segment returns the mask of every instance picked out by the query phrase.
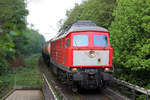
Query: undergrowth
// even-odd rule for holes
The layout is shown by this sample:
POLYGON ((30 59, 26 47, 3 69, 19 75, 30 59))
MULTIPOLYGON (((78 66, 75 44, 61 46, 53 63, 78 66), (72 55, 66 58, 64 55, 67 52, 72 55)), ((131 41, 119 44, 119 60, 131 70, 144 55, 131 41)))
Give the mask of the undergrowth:
MULTIPOLYGON (((14 84, 14 80, 16 73, 17 75, 16 80, 18 81, 17 85, 33 85, 40 84, 36 81, 39 80, 39 77, 36 77, 35 79, 35 75, 40 74, 38 65, 38 61, 40 56, 40 54, 33 54, 35 55, 28 56, 24 58, 25 67, 21 66, 16 68, 14 68, 6 73, 7 74, 4 74, 0 76, 0 99, 2 95, 3 96, 2 94, 4 94, 11 90, 13 88, 14 84), (26 81, 22 82, 24 81, 21 82, 21 80, 28 80, 28 82, 26 81), (29 75, 28 77, 24 75, 29 75)), ((40 79, 42 80, 41 77, 40 79)))

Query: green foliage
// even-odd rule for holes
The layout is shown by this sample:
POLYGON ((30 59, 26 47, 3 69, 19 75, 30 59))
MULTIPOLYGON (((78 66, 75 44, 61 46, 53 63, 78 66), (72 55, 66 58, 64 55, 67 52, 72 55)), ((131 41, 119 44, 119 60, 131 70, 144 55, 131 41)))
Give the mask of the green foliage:
POLYGON ((150 10, 150 1, 146 0, 118 0, 117 5, 118 5, 116 9, 113 14, 115 17, 114 21, 113 21, 111 26, 109 29, 111 33, 111 43, 114 50, 113 56, 114 55, 113 60, 114 58, 114 64, 116 68, 117 75, 122 76, 127 80, 133 83, 141 85, 145 85, 150 82, 149 78, 146 76, 149 76, 150 74, 150 28, 149 24, 150 22, 150 16, 148 10, 149 8, 150 10))
MULTIPOLYGON (((147 97, 148 96, 143 94, 139 96, 136 100, 146 100, 147 97)), ((148 99, 147 98, 147 100, 148 100, 148 99)))
POLYGON ((70 24, 80 19, 78 19, 78 18, 80 11, 80 7, 77 3, 75 6, 75 8, 68 10, 66 12, 67 19, 61 27, 61 29, 60 30, 64 28, 70 24))
POLYGON ((18 75, 20 74, 16 75, 16 85, 19 86, 37 86, 41 85, 42 81, 42 76, 40 74, 34 73, 31 74, 29 73, 26 74, 22 74, 18 75))
POLYGON ((43 41, 44 43, 45 41, 45 40, 43 36, 41 35, 36 31, 26 28, 26 17, 28 13, 25 6, 24 0, 0 0, 0 21, 0 75, 1 75, 6 72, 7 72, 8 62, 7 60, 9 59, 9 60, 13 58, 14 56, 29 55, 33 53, 39 53, 41 49, 43 41))
POLYGON ((31 68, 35 67, 36 65, 37 67, 37 63, 39 59, 40 55, 41 54, 35 54, 30 56, 26 58, 25 59, 25 63, 26 67, 31 68))
POLYGON ((8 75, 4 75, 0 76, 0 100, 2 95, 3 97, 3 93, 7 93, 11 90, 10 89, 14 88, 13 87, 14 81, 14 76, 10 73, 6 74, 8 75), (7 88, 7 89, 6 90, 6 88, 7 88), (7 92, 5 92, 5 91, 6 91, 7 92))
POLYGON ((24 53, 29 55, 35 53, 40 53, 42 49, 42 46, 45 42, 45 38, 36 31, 31 29, 27 29, 25 33, 23 34, 26 34, 26 38, 29 39, 27 41, 27 45, 24 45, 22 52, 24 49, 24 53))
MULTIPOLYGON (((1 95, 4 91, 8 91, 7 92, 11 89, 13 88, 14 84, 14 78, 15 74, 31 74, 36 75, 34 74, 39 74, 38 60, 41 55, 39 54, 35 54, 30 56, 25 57, 25 66, 28 66, 26 67, 21 67, 8 71, 6 71, 8 72, 2 75, 0 75, 0 97, 1 95)), ((24 84, 25 85, 30 85, 37 84, 37 80, 38 81, 40 80, 36 78, 34 78, 34 81, 28 81, 27 83, 21 82, 20 84, 20 82, 17 84, 22 85, 24 84)), ((22 76, 22 79, 26 79, 29 80, 33 79, 34 76, 28 77, 22 76)), ((17 79, 18 81, 21 80, 21 76, 20 79, 17 79)))
POLYGON ((27 28, 26 25, 26 17, 28 13, 25 6, 24 0, 0 0, 0 94, 7 88, 7 90, 11 88, 12 88, 14 81, 14 74, 17 73, 33 73, 33 74, 37 72, 37 62, 34 57, 38 58, 40 56, 33 56, 32 59, 26 58, 29 63, 25 63, 25 64, 30 67, 24 68, 20 68, 13 70, 8 70, 9 63, 15 56, 30 55, 33 53, 39 53, 41 49, 42 45, 45 41, 44 37, 38 33, 39 32, 27 28), (31 66, 36 66, 36 67, 32 67, 31 69, 31 66))
POLYGON ((26 21, 25 23, 25 17, 28 13, 29 12, 25 9, 25 5, 24 0, 0 0, 0 14, 1 12, 0 17, 0 66, 1 64, 0 69, 0 75, 5 72, 6 72, 6 70, 8 66, 8 64, 7 59, 13 56, 16 51, 14 47, 17 45, 15 44, 14 41, 15 38, 13 37, 17 37, 21 34, 21 30, 25 29, 26 25, 25 26, 26 21))
MULTIPOLYGON (((22 27, 25 27, 25 17, 28 13, 29 12, 25 9, 25 5, 24 0, 0 0, 0 5, 1 3, 0 9, 1 7, 0 11, 1 15, 0 16, 0 21, 1 27, 5 29, 6 28, 15 29, 19 28, 19 29, 21 28, 22 30, 22 27)), ((8 30, 5 30, 6 33, 8 30)))
POLYGON ((84 20, 91 20, 96 24, 100 26, 108 28, 110 25, 113 19, 112 14, 113 10, 115 7, 115 0, 89 0, 82 5, 81 6, 81 13, 79 17, 79 19, 84 20))
POLYGON ((7 68, 8 64, 7 60, 3 59, 0 58, 0 73, 1 71, 0 75, 4 74, 3 73, 7 72, 7 68))
POLYGON ((95 24, 108 28, 113 20, 114 16, 113 18, 112 13, 115 7, 115 4, 116 0, 88 0, 84 2, 80 5, 76 4, 75 6, 76 7, 72 9, 67 11, 66 13, 67 19, 64 23, 61 29, 70 24, 71 23, 72 23, 78 20, 90 20, 94 22, 95 24))

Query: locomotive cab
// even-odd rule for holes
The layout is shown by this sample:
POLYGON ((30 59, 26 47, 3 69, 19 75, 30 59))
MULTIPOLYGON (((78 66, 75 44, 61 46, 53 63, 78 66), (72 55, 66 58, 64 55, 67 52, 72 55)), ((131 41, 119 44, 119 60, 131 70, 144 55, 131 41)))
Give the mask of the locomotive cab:
POLYGON ((101 32, 80 32, 72 34, 72 42, 73 56, 73 66, 82 67, 112 67, 112 57, 111 59, 112 53, 112 48, 110 46, 109 37, 109 33, 101 32))
POLYGON ((71 46, 70 46, 72 53, 72 58, 71 69, 73 72, 73 80, 85 88, 93 88, 102 87, 106 81, 111 80, 112 77, 111 74, 113 72, 112 61, 112 48, 110 47, 109 34, 108 32, 96 31, 83 31, 79 32, 73 32, 71 35, 72 40, 70 41, 71 46))

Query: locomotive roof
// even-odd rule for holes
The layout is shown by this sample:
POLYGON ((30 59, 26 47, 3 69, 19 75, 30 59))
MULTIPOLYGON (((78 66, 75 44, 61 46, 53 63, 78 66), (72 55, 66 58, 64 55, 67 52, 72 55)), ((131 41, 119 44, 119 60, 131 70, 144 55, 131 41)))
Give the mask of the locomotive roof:
POLYGON ((103 31, 108 32, 108 30, 102 27, 97 26, 96 24, 92 23, 92 21, 88 20, 81 20, 77 21, 74 23, 70 25, 59 33, 58 34, 55 38, 52 39, 52 41, 53 41, 57 40, 66 36, 71 32, 76 31, 86 31, 90 30, 99 31, 103 31))

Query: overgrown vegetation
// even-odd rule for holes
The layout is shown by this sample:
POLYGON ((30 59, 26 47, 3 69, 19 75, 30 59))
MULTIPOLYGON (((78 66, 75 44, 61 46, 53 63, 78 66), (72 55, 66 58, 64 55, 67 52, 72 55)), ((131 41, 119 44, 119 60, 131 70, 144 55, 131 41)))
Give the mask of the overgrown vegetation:
POLYGON ((116 17, 109 28, 109 29, 111 33, 111 40, 112 46, 114 50, 114 62, 116 69, 116 76, 120 76, 119 78, 129 81, 134 84, 140 85, 150 89, 150 81, 148 76, 150 76, 150 16, 149 12, 150 8, 150 1, 146 0, 119 0, 117 3, 119 4, 113 14, 116 17))
POLYGON ((115 70, 114 75, 119 78, 127 81, 134 84, 142 86, 146 88, 150 89, 150 82, 149 78, 150 74, 150 1, 148 0, 85 0, 81 5, 77 5, 72 9, 66 12, 67 19, 62 23, 63 20, 60 21, 61 29, 62 29, 66 26, 78 20, 91 20, 98 25, 106 28, 109 29, 110 33, 111 41, 111 45, 113 49, 113 63, 115 67, 115 70))
POLYGON ((6 73, 8 74, 1 75, 0 78, 0 94, 4 94, 3 93, 5 94, 5 90, 7 92, 13 88, 14 84, 14 79, 16 74, 18 74, 16 78, 17 82, 16 81, 17 85, 38 85, 41 83, 37 83, 41 80, 43 79, 37 76, 36 75, 40 74, 38 64, 39 57, 42 55, 38 54, 35 54, 33 55, 26 57, 25 56, 24 62, 26 67, 19 67, 12 70, 10 70, 6 73), (23 82, 23 81, 20 80, 25 80, 23 79, 27 80, 23 82))
POLYGON ((0 0, 0 14, 1 12, 0 19, 0 75, 1 75, 7 72, 8 64, 9 66, 8 59, 9 59, 13 60, 14 56, 27 55, 34 53, 38 53, 40 51, 42 43, 44 43, 44 37, 37 32, 37 31, 30 29, 26 27, 26 17, 28 13, 27 9, 26 11, 24 0, 0 0))
POLYGON ((115 7, 116 0, 88 0, 84 1, 81 5, 76 4, 74 8, 69 10, 68 9, 66 13, 67 19, 67 21, 66 19, 62 25, 62 23, 63 20, 60 21, 61 29, 62 29, 68 25, 78 20, 91 20, 96 24, 100 26, 102 26, 106 28, 108 28, 109 27, 111 23, 114 18, 112 15, 113 10, 116 6, 115 7))
POLYGON ((12 85, 14 74, 19 73, 36 73, 32 71, 35 71, 36 69, 31 67, 34 66, 34 63, 31 63, 33 60, 33 62, 37 63, 37 61, 34 61, 34 58, 28 58, 30 56, 33 54, 35 54, 40 53, 42 46, 42 45, 45 41, 44 37, 38 33, 38 31, 31 29, 27 28, 26 25, 26 17, 28 14, 28 10, 26 9, 26 5, 24 1, 25 0, 0 0, 0 44, 0 92, 6 88, 4 87, 12 87, 12 85), (21 61, 24 63, 22 63, 21 64, 19 59, 23 59, 21 61), (14 64, 15 62, 19 64, 14 64), (25 59, 23 58, 27 58, 27 59, 25 59))

